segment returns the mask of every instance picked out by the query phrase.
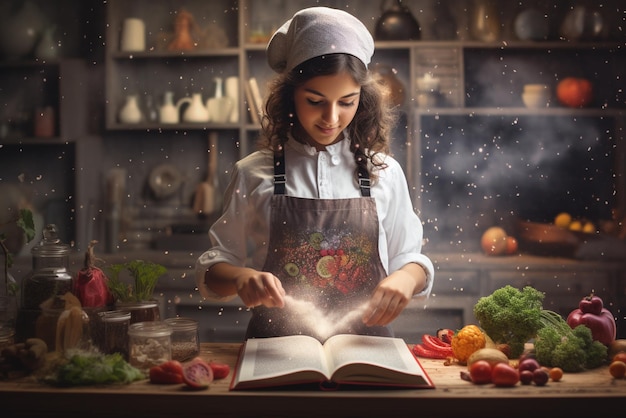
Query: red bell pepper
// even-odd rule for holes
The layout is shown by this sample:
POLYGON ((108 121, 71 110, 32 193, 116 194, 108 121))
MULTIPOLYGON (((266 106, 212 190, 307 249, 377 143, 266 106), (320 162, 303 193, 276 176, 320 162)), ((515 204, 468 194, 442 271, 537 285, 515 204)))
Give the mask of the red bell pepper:
POLYGON ((593 339, 602 343, 608 346, 616 339, 616 323, 613 314, 603 306, 603 300, 593 294, 582 299, 579 304, 579 308, 574 310, 568 315, 567 322, 570 327, 574 328, 579 325, 585 325, 591 330, 593 339))

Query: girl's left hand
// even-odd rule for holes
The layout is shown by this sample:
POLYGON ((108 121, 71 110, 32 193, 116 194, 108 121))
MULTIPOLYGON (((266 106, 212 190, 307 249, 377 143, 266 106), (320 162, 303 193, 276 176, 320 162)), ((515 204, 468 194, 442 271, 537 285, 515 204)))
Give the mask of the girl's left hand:
POLYGON ((410 264, 394 272, 381 281, 375 290, 363 315, 363 322, 368 326, 385 326, 392 322, 404 309, 408 304, 412 297, 416 292, 422 290, 416 283, 425 283, 426 277, 423 269, 417 264, 410 264))

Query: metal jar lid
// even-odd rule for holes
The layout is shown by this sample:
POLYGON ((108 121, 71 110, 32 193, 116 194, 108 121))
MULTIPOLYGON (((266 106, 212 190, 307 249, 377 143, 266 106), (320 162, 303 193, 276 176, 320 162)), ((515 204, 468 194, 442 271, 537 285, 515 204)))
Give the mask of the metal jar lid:
POLYGON ((36 257, 59 257, 68 255, 70 251, 70 246, 62 243, 58 235, 58 230, 56 225, 52 224, 45 225, 43 232, 43 240, 38 245, 34 246, 31 250, 32 255, 36 257))

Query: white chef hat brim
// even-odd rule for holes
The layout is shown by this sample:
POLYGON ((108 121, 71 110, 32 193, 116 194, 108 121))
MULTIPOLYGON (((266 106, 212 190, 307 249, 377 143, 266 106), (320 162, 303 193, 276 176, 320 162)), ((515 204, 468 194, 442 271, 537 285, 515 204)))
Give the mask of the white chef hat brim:
POLYGON ((313 7, 300 10, 274 33, 267 46, 267 57, 270 67, 278 73, 287 72, 304 62, 312 58, 329 54, 344 53, 355 56, 366 66, 370 63, 374 50, 374 42, 370 33, 360 20, 349 13, 341 10, 325 7, 313 7))

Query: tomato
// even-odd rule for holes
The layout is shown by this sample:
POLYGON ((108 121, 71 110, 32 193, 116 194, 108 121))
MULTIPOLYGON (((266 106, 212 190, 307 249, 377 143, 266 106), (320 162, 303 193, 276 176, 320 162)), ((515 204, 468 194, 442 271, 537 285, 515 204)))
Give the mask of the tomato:
POLYGON ((557 84, 556 94, 558 99, 563 105, 574 108, 580 108, 584 107, 590 103, 592 99, 592 95, 593 91, 591 82, 586 79, 574 77, 566 77, 557 84))
POLYGON ((621 361, 625 363, 626 363, 626 352, 619 352, 613 356, 612 361, 621 361))
POLYGON ((228 364, 215 361, 210 361, 209 364, 213 372, 214 379, 221 379, 225 378, 229 375, 230 371, 230 367, 228 364))
POLYGON ((507 236, 506 239, 506 249, 505 253, 508 255, 512 255, 517 253, 519 247, 516 238, 511 236, 507 236))
POLYGON ((183 383, 183 366, 179 361, 172 360, 157 366, 153 366, 149 371, 149 379, 151 383, 158 384, 178 384, 183 383))
POLYGON ((491 383, 492 379, 492 369, 491 365, 488 361, 484 360, 478 360, 471 365, 469 370, 471 379, 472 382, 476 384, 484 384, 491 383))
POLYGON ((504 229, 500 227, 494 226, 489 228, 485 231, 481 237, 481 247, 483 251, 486 255, 501 255, 505 253, 507 248, 507 241, 506 239, 507 235, 504 229))
POLYGON ((213 370, 206 361, 199 357, 197 357, 183 364, 183 382, 193 389, 207 389, 212 382, 214 378, 213 370))
POLYGON ((518 370, 512 366, 506 363, 497 363, 492 370, 492 381, 496 386, 503 387, 508 387, 515 386, 519 382, 520 378, 518 370))

